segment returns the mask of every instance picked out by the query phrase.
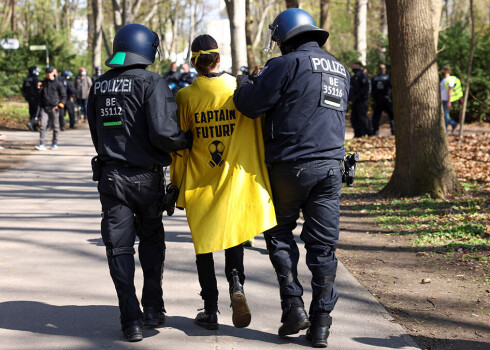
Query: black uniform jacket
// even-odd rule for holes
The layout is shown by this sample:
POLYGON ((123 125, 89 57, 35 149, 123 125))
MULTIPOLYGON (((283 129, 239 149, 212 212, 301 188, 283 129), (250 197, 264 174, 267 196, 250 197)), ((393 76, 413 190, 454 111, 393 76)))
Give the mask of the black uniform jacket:
POLYGON ((256 79, 254 84, 243 85, 235 91, 234 100, 237 109, 249 118, 256 118, 265 113, 266 117, 264 135, 266 147, 266 162, 269 163, 311 159, 342 159, 344 154, 345 114, 347 107, 349 83, 350 77, 344 66, 332 56, 323 51, 316 42, 308 42, 298 47, 294 52, 269 60, 261 73, 256 79))
POLYGON ((367 105, 369 95, 370 83, 369 77, 360 70, 357 70, 353 75, 351 80, 350 93, 350 98, 353 104, 362 103, 366 103, 367 105))
POLYGON ((372 94, 374 101, 378 101, 386 99, 391 100, 391 80, 389 74, 380 74, 372 78, 372 94))
POLYGON ((88 102, 87 114, 93 143, 101 161, 115 160, 139 167, 148 167, 156 165, 165 166, 171 164, 170 152, 186 148, 187 143, 184 134, 177 124, 176 112, 177 106, 173 96, 164 80, 161 76, 138 67, 115 68, 102 75, 91 87, 88 102))
POLYGON ((25 97, 27 101, 38 101, 40 96, 39 91, 37 86, 39 82, 38 76, 37 76, 33 74, 25 78, 23 84, 22 89, 22 93, 24 97, 25 97))
POLYGON ((56 78, 53 80, 46 79, 42 81, 43 87, 41 94, 41 106, 46 109, 49 109, 58 106, 59 103, 66 104, 67 96, 65 88, 63 86, 62 82, 56 78))
POLYGON ((69 80, 65 78, 60 78, 63 85, 66 91, 67 95, 67 100, 71 99, 71 97, 76 95, 77 91, 73 86, 69 80))

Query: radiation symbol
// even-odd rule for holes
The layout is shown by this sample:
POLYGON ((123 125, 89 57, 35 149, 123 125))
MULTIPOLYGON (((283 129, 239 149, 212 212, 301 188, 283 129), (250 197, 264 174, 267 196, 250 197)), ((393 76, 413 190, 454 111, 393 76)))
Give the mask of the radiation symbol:
POLYGON ((211 167, 215 167, 216 165, 221 166, 223 162, 222 155, 225 149, 225 145, 220 141, 213 141, 213 142, 209 144, 208 149, 211 155, 211 159, 209 163, 211 167))

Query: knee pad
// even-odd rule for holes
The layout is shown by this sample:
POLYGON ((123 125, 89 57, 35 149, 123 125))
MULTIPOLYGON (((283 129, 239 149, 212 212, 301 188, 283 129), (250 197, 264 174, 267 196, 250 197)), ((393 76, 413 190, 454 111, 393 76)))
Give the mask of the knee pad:
POLYGON ((122 247, 118 248, 106 248, 106 254, 108 258, 110 258, 122 255, 133 255, 135 254, 135 250, 134 247, 122 247))

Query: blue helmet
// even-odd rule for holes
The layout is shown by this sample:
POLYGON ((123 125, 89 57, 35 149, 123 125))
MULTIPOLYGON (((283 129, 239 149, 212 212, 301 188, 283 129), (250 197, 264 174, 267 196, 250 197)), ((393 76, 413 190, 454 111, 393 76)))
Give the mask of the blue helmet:
POLYGON ((157 34, 145 26, 138 24, 128 24, 119 29, 115 36, 113 43, 113 54, 106 60, 105 64, 109 67, 115 68, 118 67, 125 67, 135 65, 150 65, 154 62, 156 51, 160 53, 158 49, 159 45, 159 39, 157 34))
POLYGON ((269 27, 271 34, 271 39, 279 44, 281 44, 300 34, 309 32, 314 40, 318 42, 319 46, 323 46, 328 38, 330 34, 325 30, 317 27, 314 20, 310 14, 302 9, 294 8, 290 8, 280 13, 269 27))
POLYGON ((28 69, 29 74, 32 75, 39 75, 39 74, 41 71, 41 69, 37 66, 30 66, 28 69))
POLYGON ((73 75, 73 73, 71 71, 67 70, 62 70, 61 73, 61 77, 65 77, 66 79, 70 79, 73 75))

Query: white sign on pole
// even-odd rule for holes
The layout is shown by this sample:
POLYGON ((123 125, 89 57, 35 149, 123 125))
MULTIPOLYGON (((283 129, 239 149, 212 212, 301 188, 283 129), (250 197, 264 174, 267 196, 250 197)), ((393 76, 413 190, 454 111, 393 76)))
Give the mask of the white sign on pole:
POLYGON ((46 45, 30 45, 29 48, 32 51, 42 50, 46 50, 46 45))
POLYGON ((3 49, 10 50, 15 50, 19 48, 19 43, 18 39, 12 38, 5 38, 0 40, 0 45, 3 49))

